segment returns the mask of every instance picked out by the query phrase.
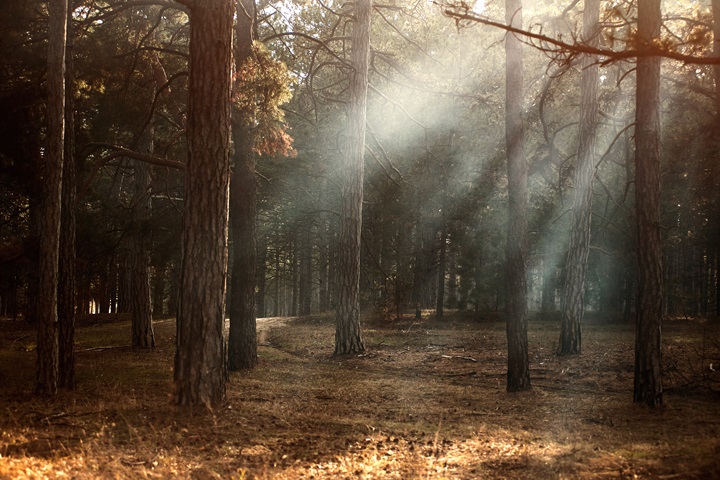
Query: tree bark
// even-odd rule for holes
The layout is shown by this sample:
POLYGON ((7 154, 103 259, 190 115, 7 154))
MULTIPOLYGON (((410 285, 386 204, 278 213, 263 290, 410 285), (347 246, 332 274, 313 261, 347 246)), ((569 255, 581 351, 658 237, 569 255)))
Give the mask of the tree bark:
MULTIPOLYGON (((318 271, 319 299, 319 304, 318 309, 322 312, 329 310, 328 279, 329 254, 328 247, 328 224, 325 212, 321 212, 319 217, 318 234, 318 271)), ((324 181, 323 183, 323 190, 327 189, 324 181)))
POLYGON ((174 403, 181 405, 217 405, 224 399, 227 375, 226 341, 224 331, 227 255, 229 180, 230 100, 233 6, 232 0, 207 0, 193 3, 190 13, 191 20, 188 123, 187 127, 188 155, 185 183, 185 204, 182 237, 182 270, 180 282, 177 322, 177 341, 174 368, 174 403))
POLYGON ((300 235, 299 246, 299 271, 300 275, 299 282, 299 315, 304 316, 310 315, 312 304, 312 258, 311 225, 307 225, 306 229, 297 233, 300 235))
MULTIPOLYGON (((130 244, 130 263, 131 297, 130 302, 132 321, 132 347, 138 349, 151 349, 155 347, 154 333, 152 321, 152 308, 150 288, 149 266, 150 262, 150 235, 147 227, 151 209, 149 192, 150 182, 150 165, 135 159, 134 164, 134 184, 133 221, 130 244)), ((145 131, 141 133, 138 142, 138 150, 143 153, 153 154, 153 130, 151 121, 145 131)))
MULTIPOLYGON (((255 157, 253 153, 253 137, 250 127, 252 119, 244 118, 242 110, 234 109, 233 114, 234 169, 230 186, 230 210, 232 230, 233 261, 231 281, 230 306, 230 323, 228 368, 233 371, 252 368, 257 364, 257 345, 255 293, 257 269, 257 253, 255 157)), ((244 64, 252 58, 252 48, 255 17, 255 0, 241 0, 236 3, 235 50, 235 70, 239 72, 244 64)))
MULTIPOLYGON (((660 222, 660 161, 659 146, 660 124, 659 98, 660 78, 660 57, 643 57, 637 59, 637 80, 635 137, 636 145, 635 168, 638 281, 638 299, 636 323, 634 401, 645 403, 650 406, 662 405, 661 352, 661 332, 663 273, 660 222)), ((661 22, 660 0, 638 0, 638 41, 644 45, 651 44, 659 38, 661 22)))
MULTIPOLYGON (((505 269, 508 354, 507 391, 513 392, 531 389, 529 371, 527 328, 527 298, 526 261, 527 225, 527 165, 524 157, 523 96, 523 69, 522 46, 520 39, 511 34, 507 34, 505 42, 506 62, 506 138, 508 181, 508 230, 506 248, 506 262, 505 269)), ((522 28, 522 0, 506 0, 506 23, 519 28, 522 28)))
MULTIPOLYGON (((720 0, 712 0, 713 28, 713 56, 720 57, 720 0)), ((718 64, 713 66, 714 74, 715 100, 715 105, 717 120, 716 120, 718 129, 720 129, 720 64, 718 64)))
POLYGON ((439 236, 439 253, 437 279, 436 315, 438 319, 443 318, 444 314, 445 297, 446 263, 446 255, 447 251, 446 247, 447 235, 447 227, 445 217, 444 207, 443 205, 442 220, 442 224, 439 236))
POLYGON ((360 267, 364 163, 366 116, 369 63, 371 0, 355 0, 351 58, 353 69, 350 80, 350 90, 344 171, 340 217, 340 232, 338 246, 338 289, 336 307, 336 322, 335 355, 358 353, 364 352, 365 348, 361 333, 360 318, 360 267))
MULTIPOLYGON (((713 55, 720 58, 720 0, 712 0, 713 26, 713 55)), ((715 106, 716 112, 715 134, 717 138, 720 133, 720 65, 714 65, 715 106)), ((715 316, 720 316, 720 250, 716 244, 715 289, 715 316)), ((716 235, 720 235, 720 231, 716 230, 716 235)))
MULTIPOLYGON (((598 107, 597 96, 597 88, 599 77, 599 67, 594 56, 586 55, 582 61, 580 128, 579 136, 578 161, 575 172, 575 186, 573 200, 572 223, 570 239, 566 262, 559 353, 564 355, 581 353, 581 325, 584 314, 585 298, 585 280, 587 274, 591 232, 593 181, 595 169, 595 143, 598 107)), ((599 0, 585 0, 583 19, 583 42, 593 47, 598 44, 599 0)))
POLYGON ((153 270, 152 285, 152 309, 155 316, 160 317, 166 315, 166 310, 164 306, 166 294, 166 277, 169 272, 168 265, 163 260, 163 263, 156 265, 153 270))
POLYGON ((58 362, 58 387, 70 390, 75 389, 75 360, 74 347, 76 292, 76 218, 75 214, 77 185, 76 176, 74 111, 74 64, 73 60, 74 42, 74 34, 72 28, 72 9, 68 8, 67 19, 66 52, 65 127, 61 217, 61 228, 58 287, 58 337, 59 341, 58 362))
POLYGON ((267 285, 266 275, 267 273, 267 234, 260 235, 257 251, 258 253, 257 267, 256 271, 257 275, 256 281, 257 285, 256 316, 261 317, 266 317, 267 315, 266 307, 267 285))
POLYGON ((63 169, 65 117, 65 61, 67 30, 67 0, 49 0, 47 75, 48 92, 47 107, 47 142, 43 161, 44 169, 43 183, 44 189, 40 214, 38 219, 40 228, 38 289, 35 301, 37 308, 37 362, 35 392, 40 395, 53 396, 57 393, 59 358, 58 327, 58 273, 60 238, 62 177, 63 169))
POLYGON ((274 294, 273 313, 273 317, 278 317, 280 313, 280 251, 278 245, 276 243, 274 255, 275 256, 274 269, 275 274, 274 283, 274 294))

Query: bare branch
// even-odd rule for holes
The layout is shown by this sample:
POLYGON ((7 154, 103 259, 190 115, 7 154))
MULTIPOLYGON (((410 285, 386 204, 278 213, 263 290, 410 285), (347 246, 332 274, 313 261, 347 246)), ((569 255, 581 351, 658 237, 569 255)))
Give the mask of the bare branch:
POLYGON ((688 55, 669 49, 667 45, 650 44, 640 45, 624 50, 615 50, 608 48, 591 46, 576 40, 571 44, 546 35, 511 26, 474 13, 467 4, 459 3, 443 3, 436 0, 435 4, 441 7, 445 15, 455 20, 456 24, 460 27, 460 22, 465 21, 496 27, 524 38, 535 48, 555 56, 556 61, 563 63, 580 54, 593 55, 606 58, 600 64, 605 65, 618 61, 646 57, 661 57, 679 61, 687 64, 704 65, 720 65, 720 57, 688 55), (535 45, 532 41, 540 42, 535 45))
POLYGON ((154 156, 141 153, 116 145, 105 143, 90 143, 86 147, 93 147, 102 148, 108 150, 113 150, 113 152, 106 156, 101 158, 94 166, 82 188, 78 192, 78 198, 82 198, 89 188, 92 182, 102 167, 108 164, 111 160, 121 157, 130 158, 144 162, 153 165, 171 168, 178 170, 185 171, 186 166, 183 162, 154 156))

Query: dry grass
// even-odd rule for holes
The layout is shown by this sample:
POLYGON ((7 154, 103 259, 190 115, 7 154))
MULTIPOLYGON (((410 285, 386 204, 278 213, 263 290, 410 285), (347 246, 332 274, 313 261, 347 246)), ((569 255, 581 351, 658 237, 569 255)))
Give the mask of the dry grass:
POLYGON ((708 323, 672 321, 665 326, 666 406, 656 411, 632 404, 632 327, 589 322, 584 331, 584 354, 578 357, 555 357, 558 332, 557 321, 533 321, 530 327, 533 391, 520 394, 504 393, 505 360, 504 323, 489 320, 477 322, 458 315, 442 321, 427 318, 390 323, 369 322, 365 329, 368 353, 362 357, 332 358, 333 322, 326 318, 265 321, 260 336, 260 366, 253 371, 231 374, 226 405, 214 411, 191 412, 170 405, 174 325, 172 319, 156 322, 157 350, 148 353, 129 350, 129 321, 87 321, 78 330, 78 389, 51 402, 31 396, 34 362, 34 332, 18 322, 0 321, 0 478, 20 478, 280 478, 705 478, 720 477, 720 404, 717 397, 720 327, 708 323))

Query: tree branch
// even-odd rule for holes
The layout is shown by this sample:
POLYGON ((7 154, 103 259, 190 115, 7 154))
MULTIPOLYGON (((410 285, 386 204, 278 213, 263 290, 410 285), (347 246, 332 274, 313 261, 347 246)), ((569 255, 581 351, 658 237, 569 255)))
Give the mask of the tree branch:
POLYGON ((106 165, 112 160, 119 157, 126 157, 141 161, 153 165, 171 168, 178 170, 185 171, 186 166, 183 162, 154 156, 141 153, 116 145, 105 143, 90 143, 86 147, 94 147, 113 150, 113 153, 101 158, 93 167, 93 168, 81 189, 78 192, 78 198, 83 197, 101 168, 106 165))
POLYGON ((525 38, 531 46, 544 52, 554 54, 557 61, 566 62, 572 57, 582 54, 606 57, 600 63, 606 65, 618 61, 643 57, 661 57, 676 60, 687 64, 704 65, 720 65, 720 57, 687 55, 670 49, 666 46, 654 44, 642 45, 624 50, 617 50, 601 47, 594 47, 578 41, 568 43, 546 35, 515 27, 496 21, 484 16, 473 13, 470 5, 464 3, 446 2, 435 0, 435 4, 439 6, 445 15, 455 20, 459 28, 461 20, 495 27, 525 38), (534 39, 538 44, 531 43, 534 39))

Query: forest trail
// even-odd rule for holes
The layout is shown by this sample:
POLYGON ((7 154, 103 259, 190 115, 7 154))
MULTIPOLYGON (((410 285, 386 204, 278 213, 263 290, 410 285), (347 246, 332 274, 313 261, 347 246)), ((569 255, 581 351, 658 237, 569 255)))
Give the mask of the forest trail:
MULTIPOLYGON (((256 326, 258 338, 258 342, 261 344, 267 343, 268 332, 274 329, 285 326, 289 323, 297 319, 299 317, 262 317, 256 319, 256 326)), ((229 331, 229 318, 226 318, 225 323, 225 329, 227 335, 229 331)))
POLYGON ((288 323, 297 319, 297 317, 266 317, 262 318, 257 318, 256 322, 257 324, 257 328, 258 342, 260 345, 267 344, 268 335, 270 331, 287 325, 288 323))

